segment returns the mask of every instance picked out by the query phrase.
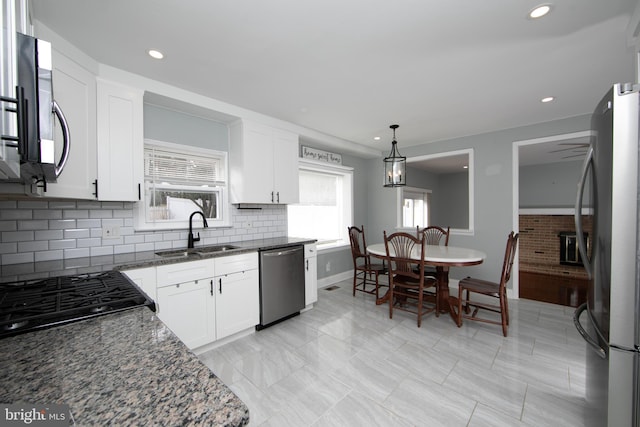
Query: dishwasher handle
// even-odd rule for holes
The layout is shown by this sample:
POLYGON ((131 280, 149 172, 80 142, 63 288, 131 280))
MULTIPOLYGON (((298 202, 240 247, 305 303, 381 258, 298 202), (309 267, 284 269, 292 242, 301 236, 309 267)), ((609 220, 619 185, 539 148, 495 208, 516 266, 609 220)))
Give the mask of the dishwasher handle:
POLYGON ((270 257, 284 256, 292 254, 298 251, 302 250, 302 247, 293 247, 295 248, 277 250, 263 251, 261 255, 263 256, 270 257))

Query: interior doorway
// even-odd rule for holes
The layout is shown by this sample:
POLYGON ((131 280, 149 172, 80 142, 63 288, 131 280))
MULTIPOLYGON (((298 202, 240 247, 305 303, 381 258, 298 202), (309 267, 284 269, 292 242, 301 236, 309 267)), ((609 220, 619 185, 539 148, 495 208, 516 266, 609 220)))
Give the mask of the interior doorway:
POLYGON ((560 241, 558 235, 562 233, 571 232, 575 227, 573 220, 576 188, 580 170, 592 134, 590 130, 539 138, 513 142, 513 229, 520 233, 518 256, 512 278, 513 288, 510 297, 531 299, 569 306, 574 306, 586 297, 586 272, 578 265, 563 265, 560 261, 560 241))

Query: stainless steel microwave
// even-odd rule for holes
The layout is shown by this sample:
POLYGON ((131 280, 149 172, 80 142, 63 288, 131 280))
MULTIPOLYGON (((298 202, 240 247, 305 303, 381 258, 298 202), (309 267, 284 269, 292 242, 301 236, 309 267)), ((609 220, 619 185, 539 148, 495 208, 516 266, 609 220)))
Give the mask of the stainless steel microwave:
POLYGON ((3 55, 15 61, 13 69, 3 70, 3 88, 8 88, 4 79, 15 81, 14 96, 2 94, 2 143, 0 161, 0 178, 10 181, 15 181, 31 184, 55 182, 62 171, 68 159, 70 151, 70 134, 68 125, 63 113, 53 96, 51 43, 20 33, 15 33, 15 39, 6 47, 3 39, 3 55), (60 121, 62 137, 62 148, 60 153, 55 153, 54 130, 54 122, 56 118, 60 121), (8 77, 14 73, 14 78, 8 77), (19 165, 16 170, 16 160, 19 165))

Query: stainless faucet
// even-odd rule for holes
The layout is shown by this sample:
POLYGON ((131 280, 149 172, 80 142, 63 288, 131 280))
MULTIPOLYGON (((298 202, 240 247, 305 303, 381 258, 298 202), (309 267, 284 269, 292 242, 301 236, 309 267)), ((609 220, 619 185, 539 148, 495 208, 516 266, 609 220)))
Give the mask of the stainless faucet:
POLYGON ((202 211, 195 211, 190 215, 189 220, 189 227, 188 244, 188 248, 194 248, 194 242, 199 241, 200 241, 200 235, 198 231, 197 237, 194 237, 193 232, 192 223, 194 215, 199 214, 202 216, 203 220, 204 228, 205 228, 209 227, 204 214, 202 211))

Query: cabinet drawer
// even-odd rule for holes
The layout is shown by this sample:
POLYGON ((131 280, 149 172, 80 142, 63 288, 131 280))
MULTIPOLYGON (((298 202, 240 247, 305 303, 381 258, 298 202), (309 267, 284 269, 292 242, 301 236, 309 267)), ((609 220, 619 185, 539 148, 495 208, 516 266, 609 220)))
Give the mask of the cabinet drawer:
POLYGON ((314 243, 312 244, 305 244, 304 247, 304 257, 306 258, 310 257, 317 256, 317 251, 316 244, 314 243))
POLYGON ((157 286, 160 287, 201 279, 210 278, 214 276, 214 263, 210 260, 202 260, 200 261, 194 261, 165 265, 157 267, 157 286))
POLYGON ((258 256, 257 252, 248 253, 214 258, 215 266, 214 268, 216 277, 217 276, 228 274, 236 272, 258 269, 258 256))

